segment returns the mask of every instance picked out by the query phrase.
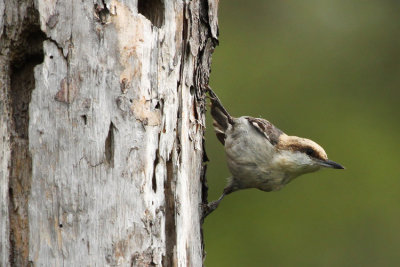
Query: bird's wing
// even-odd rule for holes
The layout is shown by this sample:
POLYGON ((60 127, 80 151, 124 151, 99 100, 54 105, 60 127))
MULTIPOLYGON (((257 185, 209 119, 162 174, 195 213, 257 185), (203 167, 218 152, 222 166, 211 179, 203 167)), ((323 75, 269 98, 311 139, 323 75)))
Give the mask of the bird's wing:
POLYGON ((273 124, 266 120, 261 118, 247 117, 245 117, 254 128, 268 140, 271 144, 275 146, 279 141, 279 139, 280 135, 284 134, 281 130, 274 126, 273 124))

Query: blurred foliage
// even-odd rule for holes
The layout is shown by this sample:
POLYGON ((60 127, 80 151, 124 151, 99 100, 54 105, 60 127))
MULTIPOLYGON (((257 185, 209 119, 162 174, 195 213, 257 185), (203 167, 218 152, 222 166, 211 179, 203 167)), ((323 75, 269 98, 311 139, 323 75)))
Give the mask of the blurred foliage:
MULTIPOLYGON (((288 134, 310 138, 323 146, 331 159, 347 166, 346 170, 324 170, 298 178, 278 192, 267 193, 254 189, 240 191, 226 197, 217 210, 206 219, 204 226, 205 242, 207 254, 205 265, 209 267, 238 266, 400 266, 400 106, 400 2, 391 0, 372 1, 364 0, 306 0, 302 1, 231 0, 219 2, 220 45, 213 55, 211 85, 233 116, 249 115, 266 118, 288 134)), ((223 150, 213 133, 210 117, 207 117, 206 149, 210 160, 207 174, 210 201, 218 198, 229 175, 223 150)))

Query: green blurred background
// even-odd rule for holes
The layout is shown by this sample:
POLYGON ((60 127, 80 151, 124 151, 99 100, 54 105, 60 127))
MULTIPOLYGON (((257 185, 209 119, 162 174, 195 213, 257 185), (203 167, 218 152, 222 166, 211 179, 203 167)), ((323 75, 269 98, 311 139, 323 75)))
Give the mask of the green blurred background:
MULTIPOLYGON (((221 0, 219 6, 220 45, 213 55, 211 85, 233 116, 247 115, 265 117, 288 134, 310 138, 323 146, 331 159, 347 166, 346 170, 325 170, 300 177, 278 192, 267 193, 254 189, 240 191, 226 197, 217 210, 207 218, 204 225, 205 243, 207 254, 205 265, 209 267, 231 266, 400 266, 400 107, 400 1, 332 0, 273 1, 259 0, 221 0)), ((209 201, 218 198, 229 175, 223 150, 213 133, 210 117, 207 117, 206 149, 210 160, 208 167, 209 201)))

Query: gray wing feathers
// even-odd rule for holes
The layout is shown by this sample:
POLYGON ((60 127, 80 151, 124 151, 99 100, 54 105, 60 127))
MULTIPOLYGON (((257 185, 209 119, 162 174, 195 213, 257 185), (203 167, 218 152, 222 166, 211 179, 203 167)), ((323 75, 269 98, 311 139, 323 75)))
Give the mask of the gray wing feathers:
MULTIPOLYGON (((234 125, 234 120, 226 110, 217 96, 210 87, 207 87, 210 96, 211 104, 211 114, 214 120, 213 124, 218 140, 224 145, 226 137, 225 133, 229 126, 230 125, 234 125)), ((276 145, 279 141, 279 136, 284 133, 268 121, 264 119, 258 118, 249 117, 245 117, 253 127, 269 141, 272 145, 276 145)))
POLYGON ((279 142, 279 138, 282 133, 283 135, 283 132, 268 121, 260 118, 246 117, 246 118, 255 129, 266 138, 267 138, 269 142, 273 145, 275 145, 279 142))

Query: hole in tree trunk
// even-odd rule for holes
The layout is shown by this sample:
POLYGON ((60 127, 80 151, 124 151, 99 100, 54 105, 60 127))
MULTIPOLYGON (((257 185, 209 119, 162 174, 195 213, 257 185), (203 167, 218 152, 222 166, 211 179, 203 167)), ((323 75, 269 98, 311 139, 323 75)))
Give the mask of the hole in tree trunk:
POLYGON ((85 126, 86 124, 87 126, 87 115, 82 115, 80 116, 85 126))
POLYGON ((10 87, 7 88, 8 92, 10 109, 11 133, 10 138, 11 144, 11 157, 10 161, 8 190, 9 194, 9 215, 10 233, 9 237, 10 247, 9 261, 11 266, 27 266, 29 263, 29 233, 28 202, 30 193, 32 177, 32 161, 29 149, 29 105, 31 101, 31 94, 35 87, 34 67, 43 62, 43 42, 47 36, 40 30, 39 21, 39 15, 36 9, 29 8, 29 15, 24 22, 20 35, 14 40, 10 44, 9 56, 10 60, 10 87))
POLYGON ((164 13, 165 9, 164 4, 164 0, 138 0, 138 12, 150 20, 153 25, 159 28, 164 24, 164 13))

